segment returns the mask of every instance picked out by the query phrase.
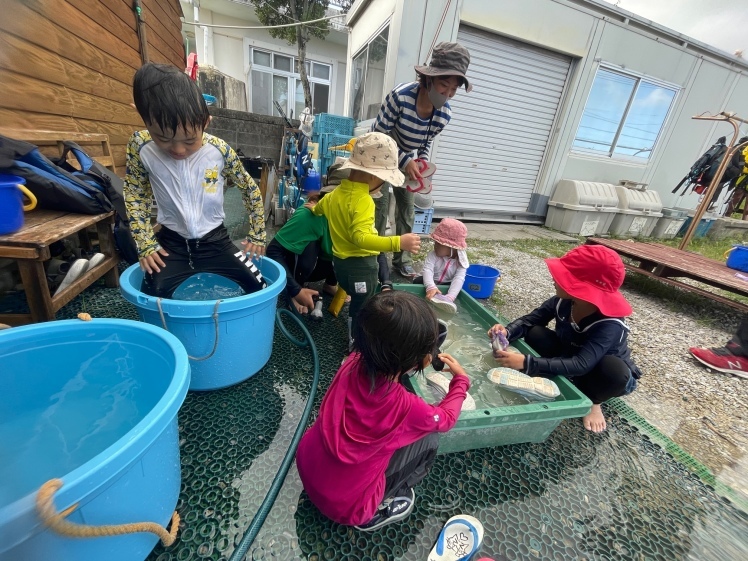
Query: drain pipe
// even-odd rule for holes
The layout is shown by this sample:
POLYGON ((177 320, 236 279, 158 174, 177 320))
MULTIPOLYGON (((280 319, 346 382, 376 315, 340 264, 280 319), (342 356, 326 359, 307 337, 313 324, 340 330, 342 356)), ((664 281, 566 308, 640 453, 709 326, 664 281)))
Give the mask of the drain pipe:
POLYGON ((312 337, 301 320, 288 309, 279 309, 276 313, 276 322, 283 335, 292 343, 301 348, 309 347, 311 351, 314 367, 312 383, 306 405, 286 453, 267 493, 262 503, 243 536, 239 544, 230 557, 228 561, 242 561, 256 538, 270 511, 281 489, 289 469, 294 459, 297 448, 305 429, 313 407, 319 381, 319 359, 317 349, 312 337), (290 316, 304 334, 304 339, 298 339, 289 332, 283 323, 283 316, 290 316))

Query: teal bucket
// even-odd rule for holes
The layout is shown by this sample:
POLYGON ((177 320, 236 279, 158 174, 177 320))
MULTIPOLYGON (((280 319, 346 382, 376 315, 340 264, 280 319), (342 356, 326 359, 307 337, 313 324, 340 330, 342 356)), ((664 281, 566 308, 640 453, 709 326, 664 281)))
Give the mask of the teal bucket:
POLYGON ((141 320, 166 329, 177 337, 187 349, 192 371, 190 391, 215 390, 240 383, 258 372, 271 357, 277 299, 287 282, 283 266, 264 256, 258 264, 263 277, 270 284, 265 289, 251 294, 219 300, 190 301, 170 299, 162 299, 144 294, 140 289, 143 277, 139 264, 132 265, 120 276, 120 286, 123 297, 136 306, 141 320))
POLYGON ((490 297, 501 274, 499 270, 490 266, 474 264, 468 267, 463 288, 471 297, 484 299, 490 297))

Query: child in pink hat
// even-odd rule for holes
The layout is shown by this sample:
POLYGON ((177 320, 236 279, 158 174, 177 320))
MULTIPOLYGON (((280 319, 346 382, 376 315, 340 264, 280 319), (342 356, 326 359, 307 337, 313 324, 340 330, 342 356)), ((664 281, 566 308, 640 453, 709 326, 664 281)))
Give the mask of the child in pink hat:
POLYGON ((560 258, 545 259, 556 288, 556 294, 532 312, 515 320, 505 327, 498 324, 489 329, 489 337, 501 332, 510 342, 521 338, 541 356, 539 357, 504 351, 495 351, 494 355, 500 366, 522 371, 531 376, 551 377, 562 374, 593 402, 592 411, 582 419, 586 429, 599 433, 607 428, 600 404, 611 398, 629 394, 635 389, 641 373, 634 363, 627 342, 629 328, 623 320, 632 313, 631 307, 619 290, 625 278, 625 269, 620 257, 614 250, 598 245, 583 245, 573 249, 560 258), (555 318, 555 331, 550 330, 547 326, 555 318))
POLYGON ((466 242, 467 228, 464 223, 452 218, 445 218, 437 225, 431 237, 434 242, 434 248, 427 256, 424 264, 423 275, 413 280, 414 284, 424 284, 426 291, 426 298, 438 306, 448 307, 455 312, 454 301, 462 288, 469 264, 466 252, 467 246, 466 242), (442 294, 437 285, 450 284, 447 294, 442 294))

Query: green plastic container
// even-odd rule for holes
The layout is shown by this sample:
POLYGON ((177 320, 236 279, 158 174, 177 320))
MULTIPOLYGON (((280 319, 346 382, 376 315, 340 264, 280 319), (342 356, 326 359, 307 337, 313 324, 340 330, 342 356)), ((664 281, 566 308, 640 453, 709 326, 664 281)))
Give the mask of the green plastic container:
MULTIPOLYGON (((449 432, 440 435, 439 454, 512 444, 544 441, 563 419, 582 417, 591 411, 592 402, 564 377, 556 376, 554 380, 562 394, 552 402, 537 403, 490 408, 462 412, 454 428, 449 432)), ((463 311, 467 311, 477 322, 485 326, 486 330, 496 323, 508 324, 507 320, 493 314, 463 290, 455 302, 463 311)), ((415 376, 406 382, 416 394, 424 398, 430 394, 430 389, 426 385, 425 379, 415 376)), ((420 296, 426 295, 424 285, 402 284, 395 284, 393 289, 407 291, 420 296)), ((511 344, 523 353, 537 355, 522 339, 511 344)))

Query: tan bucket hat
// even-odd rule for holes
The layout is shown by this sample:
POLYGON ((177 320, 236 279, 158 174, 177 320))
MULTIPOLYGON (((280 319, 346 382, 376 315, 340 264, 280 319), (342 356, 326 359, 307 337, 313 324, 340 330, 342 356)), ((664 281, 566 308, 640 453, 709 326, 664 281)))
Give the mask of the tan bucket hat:
POLYGON ((398 168, 398 146, 392 138, 380 132, 370 132, 358 138, 356 142, 350 157, 340 166, 339 170, 354 169, 369 173, 395 186, 404 184, 405 178, 398 168))

